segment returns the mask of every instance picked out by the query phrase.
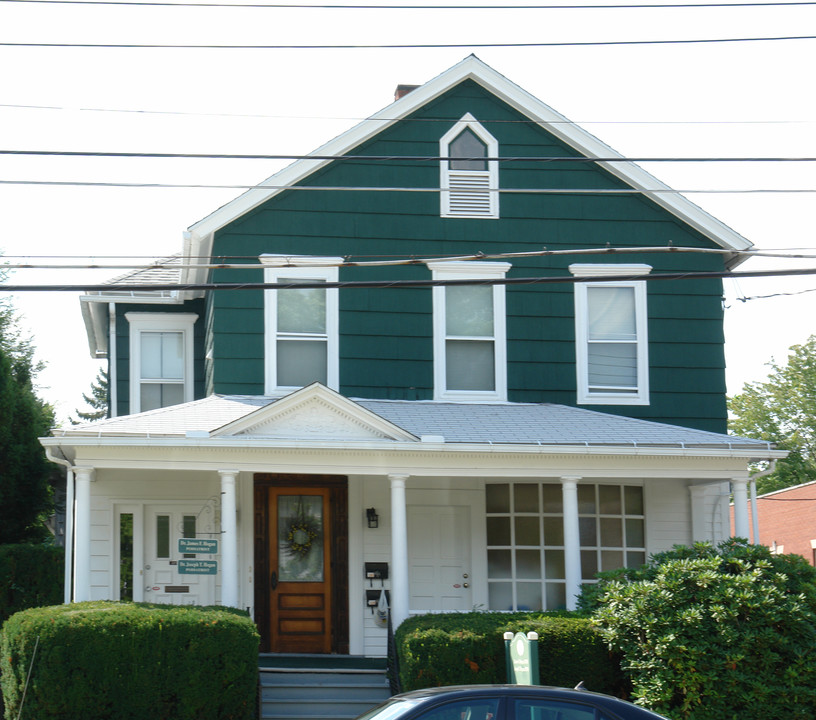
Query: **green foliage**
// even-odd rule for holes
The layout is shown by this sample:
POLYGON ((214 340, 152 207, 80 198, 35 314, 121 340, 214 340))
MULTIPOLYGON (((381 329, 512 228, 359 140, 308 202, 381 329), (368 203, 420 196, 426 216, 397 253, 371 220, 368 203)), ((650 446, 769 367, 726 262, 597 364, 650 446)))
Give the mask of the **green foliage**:
POLYGON ((540 685, 573 686, 582 680, 590 690, 618 694, 623 683, 618 660, 609 653, 601 637, 588 618, 569 613, 508 613, 474 612, 417 616, 405 620, 396 631, 396 643, 399 655, 400 678, 403 690, 458 684, 502 683, 507 681, 503 633, 538 631, 539 637, 540 685))
POLYGON ((677 720, 728 720, 756 715, 759 707, 763 720, 812 719, 816 712, 816 570, 798 555, 772 555, 768 549, 737 539, 724 542, 716 548, 703 542, 654 556, 645 568, 629 572, 625 578, 604 579, 595 600, 594 618, 611 648, 623 654, 623 669, 630 675, 636 702, 677 720))
POLYGON ((17 544, 0 546, 0 625, 13 614, 24 609, 60 603, 63 599, 64 565, 64 549, 50 545, 17 544))
POLYGON ((53 409, 38 398, 34 389, 33 380, 40 367, 34 360, 34 350, 31 341, 22 337, 12 305, 6 300, 0 299, 0 420, 0 513, 3 519, 0 525, 0 544, 43 540, 47 533, 42 521, 52 508, 51 489, 48 480, 52 469, 37 438, 48 433, 53 423, 53 409))
POLYGON ((805 344, 792 346, 785 366, 769 363, 771 370, 766 381, 745 384, 741 393, 729 399, 729 411, 732 417, 729 423, 730 432, 776 443, 781 448, 789 451, 788 458, 778 461, 776 472, 757 481, 757 490, 761 494, 809 481, 816 480, 816 336, 811 336, 805 344))
POLYGON ((104 370, 100 370, 91 385, 91 394, 89 395, 84 392, 82 396, 89 409, 84 411, 78 409, 75 411, 79 421, 69 417, 71 424, 75 425, 79 424, 83 421, 94 421, 108 417, 109 395, 109 379, 108 372, 104 370))
POLYGON ((95 602, 27 610, 13 615, 0 631, 0 673, 7 718, 17 718, 29 668, 31 672, 22 717, 43 720, 83 720, 165 718, 177 720, 249 720, 255 717, 255 696, 257 684, 258 634, 247 614, 221 607, 201 608, 196 607, 102 602, 95 602))

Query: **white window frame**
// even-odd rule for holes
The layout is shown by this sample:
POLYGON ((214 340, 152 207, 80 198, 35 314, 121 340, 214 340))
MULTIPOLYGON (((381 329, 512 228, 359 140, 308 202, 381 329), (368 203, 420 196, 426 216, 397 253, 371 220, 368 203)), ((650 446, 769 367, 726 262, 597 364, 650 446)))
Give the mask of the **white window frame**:
MULTIPOLYGON (((259 258, 264 267, 264 283, 277 283, 280 278, 288 278, 336 283, 339 276, 338 265, 344 261, 342 257, 289 256, 265 254, 259 258)), ((265 354, 265 394, 273 396, 287 394, 299 388, 292 386, 280 386, 277 382, 277 290, 267 288, 264 292, 265 324, 264 342, 265 354)), ((337 288, 326 288, 327 387, 339 392, 339 297, 337 288)))
POLYGON ((464 130, 469 129, 487 146, 487 158, 498 158, 499 146, 498 141, 468 112, 439 140, 440 166, 440 188, 441 216, 446 217, 499 219, 499 161, 492 159, 487 161, 488 170, 451 170, 449 158, 450 145, 464 130))
MULTIPOLYGON (((575 315, 577 404, 632 405, 649 405, 649 378, 646 281, 642 280, 595 281, 579 282, 575 283, 575 315), (597 286, 633 288, 635 304, 636 350, 636 365, 637 387, 635 392, 623 392, 592 390, 589 386, 589 361, 588 288, 597 286)), ((573 276, 584 278, 600 278, 614 276, 639 276, 649 274, 651 266, 643 264, 573 264, 568 267, 573 276)))
MULTIPOLYGON (((495 382, 495 391, 468 391, 447 389, 446 326, 446 286, 433 286, 433 333, 434 355, 434 399, 470 402, 507 401, 506 307, 505 284, 492 284, 494 330, 493 331, 495 382)), ((433 274, 433 280, 496 279, 503 279, 511 266, 511 263, 490 263, 459 261, 426 263, 433 274)))
POLYGON ((199 315, 195 313, 153 313, 129 312, 124 315, 129 323, 130 358, 129 363, 130 374, 129 391, 130 414, 141 412, 141 387, 142 383, 141 362, 141 337, 143 333, 158 332, 180 332, 182 336, 184 357, 184 375, 181 383, 183 387, 183 402, 191 402, 194 398, 194 325, 199 315))

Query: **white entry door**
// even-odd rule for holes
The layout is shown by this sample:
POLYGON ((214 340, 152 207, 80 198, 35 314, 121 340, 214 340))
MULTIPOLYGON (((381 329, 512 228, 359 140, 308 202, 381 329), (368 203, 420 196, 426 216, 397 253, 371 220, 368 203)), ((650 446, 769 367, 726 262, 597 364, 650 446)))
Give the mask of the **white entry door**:
POLYGON ((183 554, 179 552, 179 538, 218 539, 218 535, 213 534, 211 513, 200 513, 201 508, 178 505, 147 506, 144 516, 144 601, 178 605, 215 605, 215 575, 182 573, 179 568, 179 560, 200 560, 215 561, 220 571, 220 554, 183 554))
POLYGON ((427 506, 413 505, 407 507, 410 599, 409 611, 414 612, 463 611, 472 610, 470 535, 470 508, 465 506, 427 506))

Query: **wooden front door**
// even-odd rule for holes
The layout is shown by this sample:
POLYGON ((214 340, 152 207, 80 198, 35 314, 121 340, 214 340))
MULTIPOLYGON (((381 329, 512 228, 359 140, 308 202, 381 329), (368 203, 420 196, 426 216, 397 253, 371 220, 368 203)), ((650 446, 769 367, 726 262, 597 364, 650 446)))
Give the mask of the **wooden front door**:
POLYGON ((340 599, 347 590, 347 560, 341 559, 346 547, 345 479, 316 476, 283 476, 257 476, 255 490, 256 538, 256 621, 262 636, 262 651, 288 653, 318 653, 347 652, 347 603, 340 599))

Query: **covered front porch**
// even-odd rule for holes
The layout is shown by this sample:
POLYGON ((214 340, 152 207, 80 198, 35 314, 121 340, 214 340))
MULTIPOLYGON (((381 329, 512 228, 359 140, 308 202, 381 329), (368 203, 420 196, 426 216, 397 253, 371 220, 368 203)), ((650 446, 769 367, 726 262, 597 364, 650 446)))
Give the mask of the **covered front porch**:
MULTIPOLYGON (((185 405, 74 428, 42 441, 51 457, 67 466, 69 534, 75 545, 66 562, 66 602, 94 599, 228 605, 250 610, 270 651, 335 653, 381 657, 386 653, 386 632, 369 602, 386 590, 394 627, 411 613, 471 609, 573 608, 581 585, 598 571, 643 562, 649 554, 697 540, 717 541, 729 536, 729 493, 747 498, 748 461, 783 455, 763 443, 556 406, 351 401, 316 384, 284 398, 213 397, 185 405), (215 541, 190 545, 191 539, 215 541)), ((738 516, 747 533, 747 502, 738 503, 738 516)))

